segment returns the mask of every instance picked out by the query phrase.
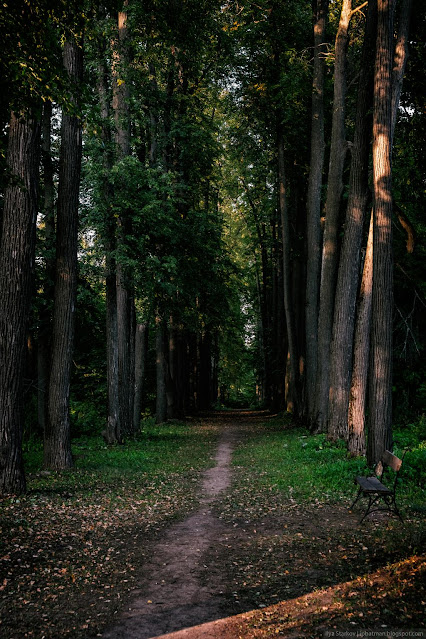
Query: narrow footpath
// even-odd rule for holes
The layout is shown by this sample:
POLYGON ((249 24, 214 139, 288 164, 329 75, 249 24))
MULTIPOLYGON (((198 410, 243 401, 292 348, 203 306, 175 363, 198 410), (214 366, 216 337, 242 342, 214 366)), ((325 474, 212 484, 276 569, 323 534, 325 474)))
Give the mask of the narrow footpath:
POLYGON ((200 491, 200 508, 185 520, 172 526, 154 547, 149 562, 144 567, 145 579, 127 610, 122 613, 116 625, 103 634, 103 639, 147 639, 217 619, 226 615, 223 576, 215 567, 205 565, 204 558, 209 549, 217 543, 218 537, 226 540, 227 532, 226 526, 212 514, 212 507, 219 495, 231 485, 231 456, 239 434, 235 424, 225 423, 215 457, 215 466, 203 473, 200 491))

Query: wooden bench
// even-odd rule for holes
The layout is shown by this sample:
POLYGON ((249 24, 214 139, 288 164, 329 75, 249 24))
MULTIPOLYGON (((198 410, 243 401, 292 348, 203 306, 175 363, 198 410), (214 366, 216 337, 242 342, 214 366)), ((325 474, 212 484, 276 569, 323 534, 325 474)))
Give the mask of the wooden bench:
POLYGON ((401 468, 405 452, 402 459, 400 459, 385 449, 380 462, 377 465, 375 469, 376 476, 368 477, 357 476, 355 482, 359 487, 357 495, 350 508, 351 511, 361 497, 368 497, 368 504, 365 512, 360 521, 360 523, 372 512, 382 511, 392 513, 398 516, 402 523, 403 520, 396 503, 396 491, 399 472, 401 468), (382 483, 383 475, 390 468, 394 473, 393 484, 391 488, 382 483), (379 503, 385 504, 380 508, 379 503))

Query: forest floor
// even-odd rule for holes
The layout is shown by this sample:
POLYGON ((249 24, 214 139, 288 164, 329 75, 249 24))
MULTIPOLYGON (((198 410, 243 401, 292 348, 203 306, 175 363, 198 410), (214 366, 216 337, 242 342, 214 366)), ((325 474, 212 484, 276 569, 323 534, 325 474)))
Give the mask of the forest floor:
POLYGON ((397 629, 412 633, 404 636, 426 636, 426 566, 424 522, 417 512, 405 512, 405 524, 379 513, 359 525, 359 513, 349 513, 350 496, 337 499, 328 493, 319 500, 312 484, 311 494, 299 499, 296 484, 280 491, 256 464, 254 450, 263 437, 268 449, 280 439, 280 455, 293 455, 282 428, 262 413, 240 412, 208 414, 194 427, 199 438, 205 436, 204 449, 195 451, 200 458, 210 457, 210 463, 188 469, 172 478, 143 486, 155 498, 147 499, 134 486, 111 500, 110 492, 99 487, 73 494, 73 490, 33 491, 20 500, 5 500, 0 517, 2 532, 0 575, 0 636, 5 639, 70 637, 79 639, 97 636, 106 639, 147 639, 168 634, 169 639, 287 637, 346 636, 366 636, 373 630, 376 636, 390 636, 397 629))

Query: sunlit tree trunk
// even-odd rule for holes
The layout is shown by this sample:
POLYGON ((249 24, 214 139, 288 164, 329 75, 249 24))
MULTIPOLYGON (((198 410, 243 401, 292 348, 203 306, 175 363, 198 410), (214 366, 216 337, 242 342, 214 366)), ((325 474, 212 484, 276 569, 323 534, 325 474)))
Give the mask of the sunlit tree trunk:
POLYGON ((328 433, 330 439, 347 436, 349 394, 351 379, 356 300, 359 278, 361 247, 365 216, 369 196, 368 177, 372 120, 370 116, 373 99, 373 74, 377 13, 374 4, 375 0, 371 0, 369 5, 360 70, 354 140, 353 144, 349 185, 349 193, 344 230, 344 236, 340 256, 335 302, 332 338, 330 356, 330 375, 328 433))
POLYGON ((321 230, 320 226, 321 208, 321 193, 325 146, 324 135, 324 91, 326 26, 329 0, 317 0, 313 3, 314 7, 314 63, 312 93, 311 154, 307 201, 307 259, 305 320, 306 324, 306 351, 305 360, 306 366, 305 389, 307 419, 309 424, 313 423, 315 416, 315 395, 317 360, 319 288, 321 265, 321 230))
POLYGON ((318 351, 316 389, 316 431, 325 431, 328 408, 330 352, 330 346, 332 331, 334 300, 338 259, 338 245, 339 215, 343 185, 343 170, 347 147, 345 136, 346 63, 347 53, 349 24, 352 13, 352 0, 343 0, 341 14, 335 44, 334 88, 331 142, 326 204, 325 209, 326 216, 323 242, 318 329, 318 351))
MULTIPOLYGON (((81 120, 74 115, 64 112, 62 118, 57 218, 54 308, 53 317, 51 363, 47 418, 44 447, 44 463, 46 467, 59 469, 72 467, 69 404, 74 331, 74 317, 76 297, 77 276, 78 217, 82 145, 82 135, 81 120)), ((74 83, 81 82, 83 71, 83 58, 81 46, 75 41, 66 41, 64 48, 64 66, 67 73, 74 83)))
POLYGON ((370 223, 367 247, 365 257, 361 284, 357 307, 357 312, 354 341, 353 364, 348 410, 348 426, 347 441, 349 453, 354 456, 364 455, 366 450, 365 439, 365 409, 366 405, 370 344, 373 275, 373 210, 370 217, 370 223))
POLYGON ((38 122, 28 115, 12 113, 8 135, 7 167, 10 173, 10 178, 5 190, 0 241, 0 443, 0 494, 22 493, 26 487, 22 456, 24 359, 34 253, 37 205, 40 129, 38 122))
MULTIPOLYGON (((349 431, 348 448, 350 453, 356 455, 365 454, 365 437, 364 428, 365 422, 367 377, 369 358, 369 346, 373 271, 372 236, 373 217, 370 223, 370 231, 360 295, 358 304, 357 325, 354 346, 354 361, 348 420, 349 431)), ((392 83, 392 139, 395 126, 400 94, 408 53, 408 34, 412 0, 404 0, 400 6, 400 10, 397 39, 395 47, 392 83)))
POLYGON ((393 50, 393 20, 394 0, 378 0, 378 22, 375 71, 373 125, 373 173, 374 195, 372 328, 369 411, 368 461, 373 464, 379 460, 384 450, 392 445, 392 334, 393 288, 392 221, 392 195, 391 188, 392 166, 392 72, 393 50))

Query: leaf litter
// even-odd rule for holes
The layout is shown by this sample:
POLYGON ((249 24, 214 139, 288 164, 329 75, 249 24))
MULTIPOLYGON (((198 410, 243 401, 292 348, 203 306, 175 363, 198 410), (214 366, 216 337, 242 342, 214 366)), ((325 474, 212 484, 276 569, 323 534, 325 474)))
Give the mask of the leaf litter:
MULTIPOLYGON (((382 627, 424 628, 425 588, 424 522, 411 516, 403 528, 398 521, 378 516, 360 527, 357 515, 347 512, 348 500, 341 504, 328 500, 298 501, 269 483, 253 466, 242 465, 240 458, 233 470, 233 486, 215 501, 213 512, 223 526, 222 532, 202 557, 206 583, 214 572, 220 573, 225 586, 221 593, 226 613, 236 615, 234 632, 241 623, 246 637, 266 637, 297 630, 303 636, 320 636, 324 628, 342 627, 357 628, 382 627)), ((200 468, 153 478, 145 476, 142 483, 125 480, 121 492, 112 494, 110 486, 101 483, 80 491, 35 491, 22 498, 5 500, 1 503, 0 582, 0 635, 10 639, 100 636, 132 598, 132 594, 139 585, 152 548, 174 521, 189 515, 197 504, 197 490, 200 468)), ((266 417, 248 415, 238 419, 242 443, 258 436, 266 417)), ((202 428, 221 430, 220 418, 209 416, 203 422, 202 428)))

